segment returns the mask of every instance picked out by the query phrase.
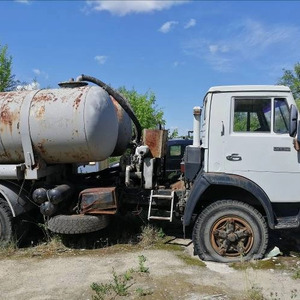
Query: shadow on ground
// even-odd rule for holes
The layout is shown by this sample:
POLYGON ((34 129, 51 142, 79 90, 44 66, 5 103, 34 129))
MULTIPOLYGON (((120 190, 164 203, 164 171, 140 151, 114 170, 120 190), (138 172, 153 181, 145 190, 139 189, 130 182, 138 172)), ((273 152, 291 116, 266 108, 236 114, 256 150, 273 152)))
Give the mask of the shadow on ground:
MULTIPOLYGON (((128 214, 121 216, 120 215, 112 217, 110 225, 106 228, 100 231, 86 234, 66 235, 60 235, 62 241, 65 246, 75 249, 95 249, 107 247, 118 244, 136 244, 140 241, 143 228, 148 225, 146 213, 141 213, 139 216, 128 214)), ((296 255, 300 256, 300 228, 298 229, 280 230, 270 231, 269 244, 267 252, 274 248, 275 246, 278 247, 284 256, 296 255)), ((158 221, 150 223, 151 225, 160 230, 166 235, 174 239, 181 239, 185 238, 190 240, 192 236, 192 228, 186 228, 184 235, 184 233, 181 221, 179 219, 175 219, 172 223, 164 221, 158 221)), ((49 239, 53 235, 49 232, 45 231, 44 227, 33 225, 29 232, 28 236, 23 241, 20 246, 23 248, 36 245, 49 239)))

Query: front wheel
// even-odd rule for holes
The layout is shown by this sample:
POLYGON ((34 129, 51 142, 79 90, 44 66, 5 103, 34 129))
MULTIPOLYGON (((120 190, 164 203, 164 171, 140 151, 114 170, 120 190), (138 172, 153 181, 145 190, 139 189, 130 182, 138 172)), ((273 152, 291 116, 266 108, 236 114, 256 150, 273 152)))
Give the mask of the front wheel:
POLYGON ((261 214, 253 207, 245 203, 233 200, 221 200, 210 205, 200 213, 195 223, 193 233, 193 240, 195 251, 201 259, 206 260, 220 262, 232 262, 236 261, 262 258, 265 253, 268 243, 268 229, 265 221, 261 214))

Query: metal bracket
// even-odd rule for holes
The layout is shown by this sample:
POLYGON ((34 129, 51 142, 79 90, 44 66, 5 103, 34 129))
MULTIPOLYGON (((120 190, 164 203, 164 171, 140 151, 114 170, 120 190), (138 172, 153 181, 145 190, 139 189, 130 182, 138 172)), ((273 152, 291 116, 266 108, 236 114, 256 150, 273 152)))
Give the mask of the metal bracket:
POLYGON ((25 163, 26 167, 32 170, 34 165, 35 165, 35 160, 34 155, 31 138, 30 135, 29 116, 30 112, 31 101, 35 95, 40 91, 38 89, 27 94, 23 101, 20 112, 20 129, 22 146, 25 160, 25 163))

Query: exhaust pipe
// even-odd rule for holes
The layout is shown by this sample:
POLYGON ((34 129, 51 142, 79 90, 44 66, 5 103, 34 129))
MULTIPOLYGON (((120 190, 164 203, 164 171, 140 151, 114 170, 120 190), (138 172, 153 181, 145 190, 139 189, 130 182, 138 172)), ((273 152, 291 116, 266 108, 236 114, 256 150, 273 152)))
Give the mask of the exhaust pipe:
POLYGON ((193 147, 200 147, 200 126, 201 108, 198 106, 193 108, 194 121, 193 122, 193 147))

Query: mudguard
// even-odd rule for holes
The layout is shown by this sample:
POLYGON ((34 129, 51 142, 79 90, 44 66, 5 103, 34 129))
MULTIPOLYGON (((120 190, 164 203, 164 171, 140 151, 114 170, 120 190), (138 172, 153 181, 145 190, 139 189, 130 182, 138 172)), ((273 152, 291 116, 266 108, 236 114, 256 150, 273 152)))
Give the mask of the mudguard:
POLYGON ((203 173, 199 173, 195 181, 190 194, 187 201, 183 218, 183 225, 187 226, 190 224, 193 212, 198 202, 201 201, 201 197, 210 185, 223 185, 241 188, 242 189, 250 193, 259 201, 266 213, 268 224, 271 229, 274 229, 275 225, 273 210, 271 203, 268 197, 262 189, 256 184, 252 181, 244 177, 236 175, 221 173, 205 173, 201 172, 203 173))
POLYGON ((32 209, 34 206, 30 200, 28 196, 28 193, 23 189, 22 189, 21 185, 12 181, 1 180, 0 183, 0 197, 4 198, 7 202, 12 212, 13 217, 15 217, 19 215, 32 209))

